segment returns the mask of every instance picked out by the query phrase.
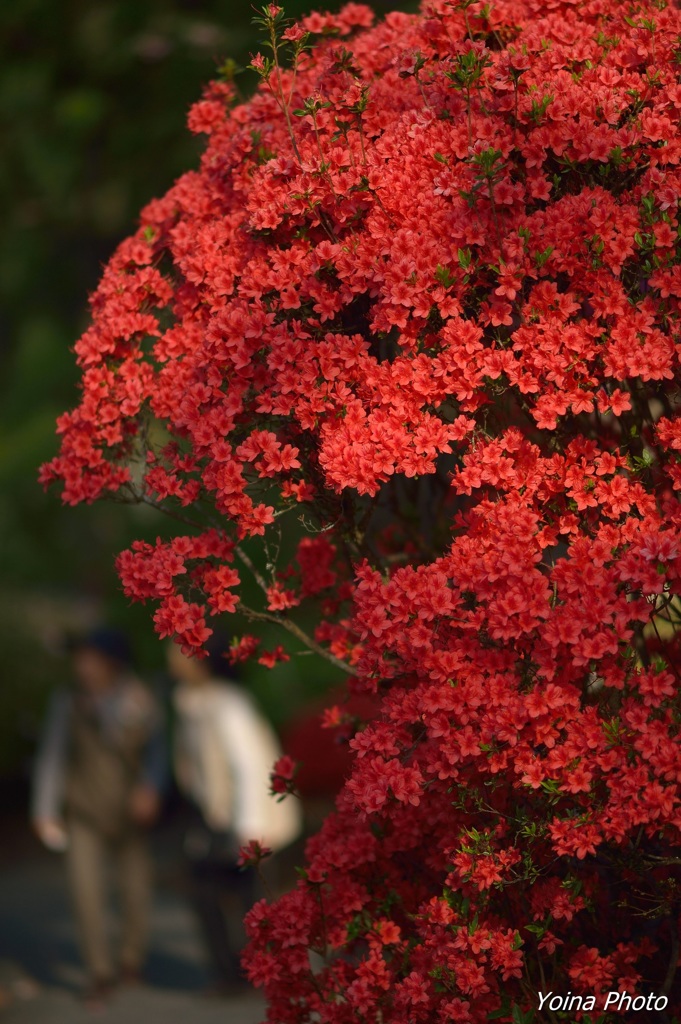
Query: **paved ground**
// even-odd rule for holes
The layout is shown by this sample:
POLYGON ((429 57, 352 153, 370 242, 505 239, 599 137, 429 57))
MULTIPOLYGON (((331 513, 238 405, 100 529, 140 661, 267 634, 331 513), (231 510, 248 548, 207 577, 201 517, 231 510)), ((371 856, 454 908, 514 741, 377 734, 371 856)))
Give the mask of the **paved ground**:
POLYGON ((95 1022, 103 1024, 256 1024, 263 1019, 262 1006, 256 997, 222 1000, 211 1005, 208 1001, 182 993, 173 993, 157 989, 146 988, 119 994, 105 1010, 95 1012, 87 1010, 75 1000, 73 996, 61 990, 46 989, 34 997, 18 998, 5 1010, 0 1011, 0 1020, 5 1024, 91 1024, 95 1022))
POLYGON ((154 907, 151 948, 148 970, 148 985, 119 992, 105 1010, 93 1013, 82 1006, 77 994, 84 981, 60 858, 36 854, 4 868, 0 876, 0 990, 10 994, 9 1004, 0 1008, 0 1024, 83 1024, 95 1020, 105 1024, 245 1024, 257 1024, 264 1019, 264 1003, 255 993, 228 1000, 209 1000, 200 994, 207 981, 194 923, 171 876, 163 868, 154 907))

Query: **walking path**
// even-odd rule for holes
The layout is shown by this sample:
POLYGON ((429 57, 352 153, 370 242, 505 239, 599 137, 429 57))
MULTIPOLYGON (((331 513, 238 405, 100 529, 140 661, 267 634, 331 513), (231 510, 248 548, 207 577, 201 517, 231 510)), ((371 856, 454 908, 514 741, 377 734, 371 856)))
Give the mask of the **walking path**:
POLYGON ((256 1024, 263 1020, 263 1006, 256 996, 210 1002, 199 997, 149 988, 141 988, 119 994, 104 1010, 95 1012, 87 1010, 70 995, 62 990, 46 989, 31 998, 16 999, 10 1007, 0 1012, 1 1024, 101 1024, 189 1024, 256 1024))
POLYGON ((257 1024, 264 1020, 264 1001, 254 992, 232 999, 210 1000, 199 993, 207 981, 203 966, 202 953, 191 915, 173 885, 161 884, 157 892, 152 921, 151 948, 147 974, 148 984, 119 991, 105 1009, 96 1013, 84 1007, 77 995, 85 980, 77 949, 75 930, 69 908, 63 868, 59 856, 36 856, 4 868, 0 876, 0 990, 10 995, 9 1005, 0 1006, 0 1024, 130 1024, 257 1024))

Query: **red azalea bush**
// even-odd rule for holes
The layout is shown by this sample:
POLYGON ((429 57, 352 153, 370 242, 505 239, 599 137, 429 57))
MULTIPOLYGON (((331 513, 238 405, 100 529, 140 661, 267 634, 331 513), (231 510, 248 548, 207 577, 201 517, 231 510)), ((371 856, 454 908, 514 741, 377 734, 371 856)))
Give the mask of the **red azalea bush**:
MULTIPOLYGON (((80 407, 60 419, 61 453, 43 471, 44 482, 61 481, 66 502, 90 501, 111 492, 166 509, 187 525, 172 540, 135 544, 117 562, 126 594, 154 602, 157 631, 200 650, 214 617, 239 611, 254 624, 230 652, 272 665, 288 653, 261 649, 259 625, 272 622, 349 672, 352 690, 376 694, 379 711, 363 729, 334 707, 325 721, 352 736, 353 767, 333 815, 310 843, 298 887, 272 906, 260 902, 249 915, 248 974, 267 993, 272 1023, 532 1021, 537 993, 657 992, 678 1007, 681 775, 679 680, 681 425, 679 390, 681 275, 678 205, 681 188, 681 14, 665 0, 494 0, 426 0, 419 15, 392 13, 373 28, 371 10, 356 4, 288 27, 273 5, 262 13, 271 48, 252 60, 263 81, 251 101, 237 103, 231 81, 214 82, 189 114, 190 128, 209 135, 201 165, 144 210, 139 231, 117 249, 92 300, 93 323, 76 345, 84 387, 80 407)), ((284 758, 272 778, 279 793, 295 788, 295 764, 284 758)))

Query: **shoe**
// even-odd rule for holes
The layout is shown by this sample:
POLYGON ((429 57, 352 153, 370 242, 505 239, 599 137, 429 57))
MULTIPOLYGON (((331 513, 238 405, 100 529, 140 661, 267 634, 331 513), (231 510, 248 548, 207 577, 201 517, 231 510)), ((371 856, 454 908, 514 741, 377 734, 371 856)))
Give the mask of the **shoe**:
POLYGON ((137 987, 144 984, 144 979, 141 971, 139 968, 128 966, 121 966, 119 974, 119 980, 120 984, 126 987, 137 987))
POLYGON ((236 979, 231 981, 226 980, 207 988, 203 990, 202 995, 204 998, 214 1000, 238 998, 253 993, 254 989, 246 980, 236 979))
POLYGON ((114 984, 112 979, 106 978, 102 978, 93 980, 83 993, 83 1001, 86 1007, 92 1011, 99 1011, 105 1008, 113 993, 114 989, 114 984))

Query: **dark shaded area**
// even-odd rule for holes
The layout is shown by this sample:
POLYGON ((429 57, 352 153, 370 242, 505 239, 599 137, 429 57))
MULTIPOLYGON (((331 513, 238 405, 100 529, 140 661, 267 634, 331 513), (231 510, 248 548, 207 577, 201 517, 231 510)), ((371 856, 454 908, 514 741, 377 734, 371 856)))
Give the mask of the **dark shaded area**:
MULTIPOLYGON (((56 493, 44 494, 37 483, 37 467, 56 453, 55 420, 76 403, 78 374, 71 348, 88 321, 87 299, 115 245, 134 229, 140 208, 196 163, 203 143, 185 129, 186 112, 227 57, 244 67, 260 46, 251 23, 253 6, 228 0, 100 0, 14 0, 0 5, 0 126, 4 154, 0 166, 0 652, 2 659, 0 710, 0 963, 15 965, 45 985, 75 991, 83 980, 61 858, 43 851, 27 824, 28 777, 49 691, 72 682, 63 636, 106 620, 129 630, 140 672, 158 688, 169 711, 168 687, 161 673, 164 656, 153 631, 149 608, 129 605, 120 592, 112 557, 137 537, 154 538, 166 529, 164 520, 154 511, 104 502, 91 507, 63 508, 56 493)), ((162 989, 196 991, 207 982, 203 959, 192 925, 179 868, 183 811, 171 802, 154 838, 159 881, 148 981, 162 989)), ((338 676, 312 657, 282 666, 276 674, 257 667, 247 680, 265 710, 280 727, 315 694, 318 699, 338 676)), ((277 885, 291 878, 301 853, 299 843, 281 859, 277 885)), ((290 0, 285 12, 293 18, 314 8, 310 0, 290 0)), ((247 72, 237 78, 244 97, 255 87, 254 76, 247 72)), ((312 811, 312 826, 318 823, 329 804, 323 799, 312 811)), ((396 5, 376 0, 378 12, 396 5)), ((7 983, 0 970, 0 996, 7 983)))
MULTIPOLYGON (((41 985, 78 991, 82 968, 61 855, 48 854, 29 833, 22 806, 28 794, 21 783, 12 787, 5 783, 0 789, 0 796, 8 796, 2 821, 4 834, 11 840, 2 853, 0 889, 0 960, 16 963, 41 985)), ((166 989, 199 992, 207 983, 208 978, 185 898, 185 886, 181 868, 181 839, 187 813, 181 803, 174 801, 168 806, 162 822, 154 831, 153 846, 157 877, 153 934, 145 978, 151 985, 166 989), (184 955, 173 949, 173 941, 165 942, 163 932, 174 929, 183 942, 184 955)))
MULTIPOLYGON (((228 57, 244 68, 261 45, 251 21, 256 9, 248 2, 177 0, 63 0, 17 0, 0 5, 0 126, 4 155, 0 167, 0 639, 5 683, 0 690, 0 774, 19 768, 34 744, 48 685, 65 681, 58 640, 62 629, 112 618, 133 631, 137 653, 148 672, 159 668, 159 653, 147 608, 130 607, 120 594, 112 556, 137 537, 153 538, 166 528, 161 516, 149 509, 129 508, 112 503, 64 509, 55 493, 43 494, 36 481, 37 467, 56 453, 55 419, 77 401, 77 371, 71 347, 87 323, 87 300, 113 247, 134 228, 141 206, 166 190, 179 175, 196 164, 202 143, 185 128, 186 112, 228 57)), ((324 687, 313 659, 306 659, 302 684, 293 669, 283 670, 275 686, 260 672, 255 688, 275 720, 286 718, 279 694, 286 691, 292 708, 324 687)), ((290 0, 286 14, 295 18, 315 7, 309 0, 290 0)), ((255 88, 255 75, 244 71, 236 80, 244 98, 255 88)), ((378 12, 394 7, 388 0, 376 0, 378 12)))

